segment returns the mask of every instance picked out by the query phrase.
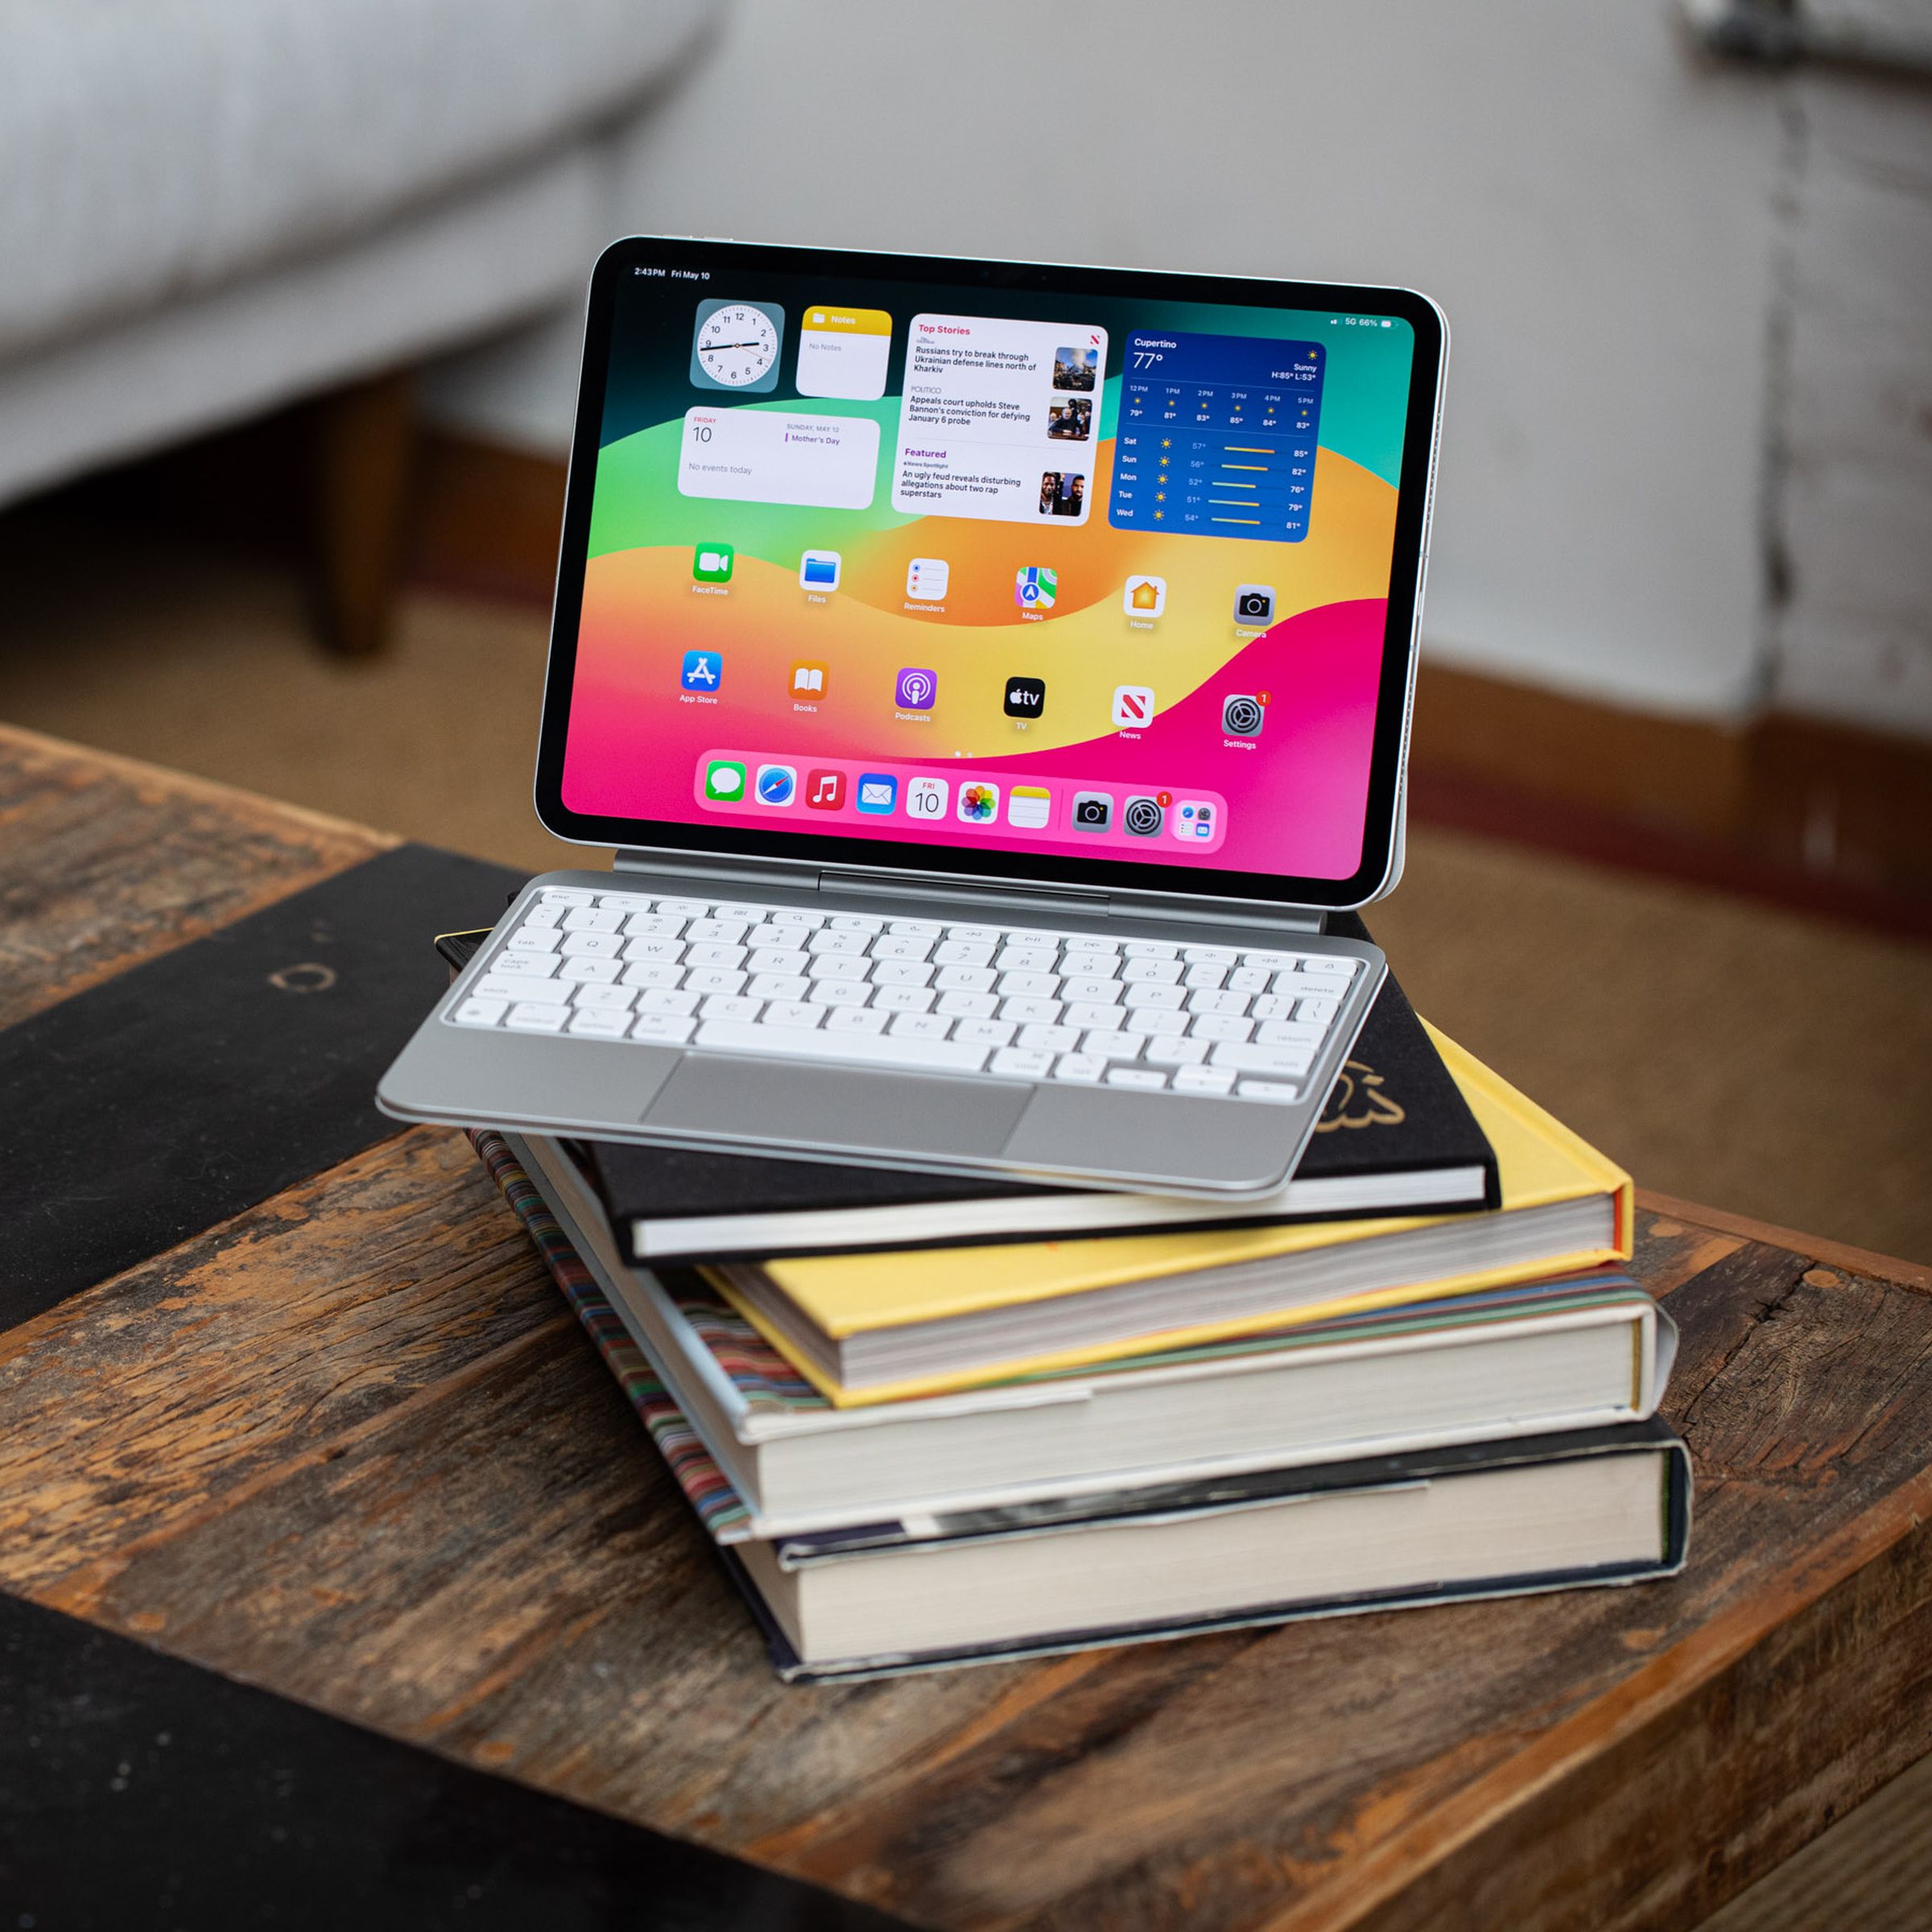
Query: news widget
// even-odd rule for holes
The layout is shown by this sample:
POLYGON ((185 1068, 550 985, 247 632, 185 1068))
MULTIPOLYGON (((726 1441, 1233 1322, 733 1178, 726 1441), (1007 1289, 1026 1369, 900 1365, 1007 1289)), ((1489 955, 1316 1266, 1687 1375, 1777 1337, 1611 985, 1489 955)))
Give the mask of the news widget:
POLYGON ((737 812, 753 821, 781 813, 814 813, 813 830, 830 830, 844 823, 856 831, 943 837, 959 843, 1011 832, 1051 838, 1075 850, 1096 846, 1136 850, 1143 856, 1177 845, 1198 851, 1212 850, 1223 842, 1227 802, 1217 793, 1119 784, 1097 785, 1006 769, 976 770, 962 761, 939 774, 847 761, 802 765, 778 758, 720 750, 701 758, 693 778, 696 801, 709 811, 737 812))

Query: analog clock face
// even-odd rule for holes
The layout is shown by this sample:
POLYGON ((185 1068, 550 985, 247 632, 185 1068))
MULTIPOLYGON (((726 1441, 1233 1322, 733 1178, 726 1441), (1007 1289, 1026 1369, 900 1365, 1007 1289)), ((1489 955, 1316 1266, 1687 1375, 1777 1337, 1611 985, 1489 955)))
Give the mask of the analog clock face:
POLYGON ((763 305, 749 303, 707 303, 699 319, 693 344, 694 371, 718 386, 740 390, 772 387, 775 383, 782 315, 763 305))

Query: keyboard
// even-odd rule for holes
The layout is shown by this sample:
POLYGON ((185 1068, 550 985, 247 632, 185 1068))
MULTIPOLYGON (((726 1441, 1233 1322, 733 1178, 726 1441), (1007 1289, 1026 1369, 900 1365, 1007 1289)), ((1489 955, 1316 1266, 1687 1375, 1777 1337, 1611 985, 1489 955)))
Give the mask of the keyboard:
POLYGON ((494 935, 483 971, 444 1017, 456 1026, 1022 1081, 1073 1083, 1264 1104, 1297 1104, 1362 961, 1335 954, 1112 937, 1003 923, 873 916, 714 899, 549 886, 531 897, 512 925, 494 935))

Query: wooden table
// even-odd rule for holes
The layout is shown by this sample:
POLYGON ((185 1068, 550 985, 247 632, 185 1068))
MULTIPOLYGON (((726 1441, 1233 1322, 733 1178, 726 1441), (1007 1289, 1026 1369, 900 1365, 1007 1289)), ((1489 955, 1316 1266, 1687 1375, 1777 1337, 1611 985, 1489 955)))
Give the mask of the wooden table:
MULTIPOLYGON (((58 1298, 27 1290, 0 1344, 0 1587, 108 1633, 88 1653, 179 1672, 216 1700, 250 1684, 247 1725, 347 1719, 326 1749, 381 1750, 452 1786, 452 1814, 547 1803, 549 1840, 626 1833, 661 1858, 698 1846, 698 1897, 767 1886, 720 1923, 880 1923, 849 1901, 927 1927, 1681 1927, 1712 1909, 1932 1744, 1932 1274, 1653 1195, 1643 1197, 1637 1272, 1677 1317, 1683 1345, 1666 1410, 1695 1455, 1696 1515, 1688 1571, 1669 1583, 1324 1621, 844 1689, 785 1690, 677 1492, 460 1135, 372 1121, 360 1150, 58 1298)), ((395 840, 174 775, 0 732, 0 834, 8 917, 0 939, 0 1022, 11 1029, 268 905, 377 864, 395 840)), ((410 944, 480 914, 419 893, 410 944)), ((630 1854, 600 1838, 581 1883, 604 1885, 630 1854)), ((105 1172, 67 1217, 114 1202, 105 1172)), ((110 1844, 118 1817, 104 1790, 94 1827, 110 1844)), ((5 1800, 43 1826, 31 1790, 5 1800)), ((319 1883, 291 1851, 287 1882, 319 1883)))

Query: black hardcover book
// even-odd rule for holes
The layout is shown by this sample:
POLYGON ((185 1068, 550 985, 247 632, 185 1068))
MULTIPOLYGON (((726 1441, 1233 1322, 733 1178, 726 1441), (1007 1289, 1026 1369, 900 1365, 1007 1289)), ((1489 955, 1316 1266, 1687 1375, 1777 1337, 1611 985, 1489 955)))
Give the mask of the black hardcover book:
MULTIPOLYGON (((1388 976, 1297 1171, 1278 1193, 1224 1203, 1180 1197, 1053 1187, 1005 1180, 621 1142, 570 1142, 572 1150, 601 1199, 621 1245, 641 1264, 985 1244, 1375 1216, 1482 1211, 1500 1206, 1500 1180, 1488 1142, 1393 974, 1388 976)), ((443 935, 436 943, 454 972, 465 964, 485 934, 443 935)), ((1337 915, 1330 930, 1366 939, 1366 929, 1352 915, 1337 915)))

